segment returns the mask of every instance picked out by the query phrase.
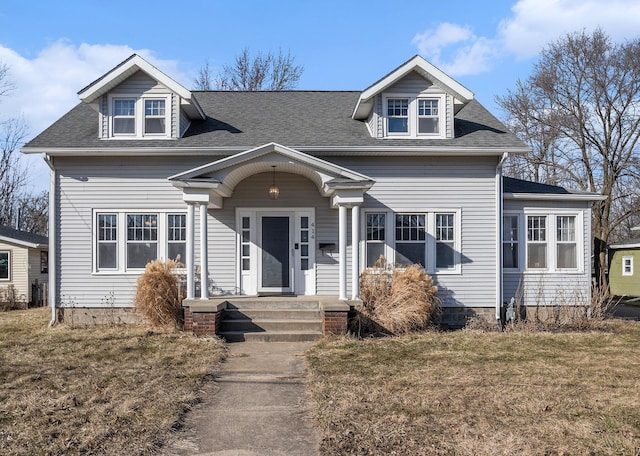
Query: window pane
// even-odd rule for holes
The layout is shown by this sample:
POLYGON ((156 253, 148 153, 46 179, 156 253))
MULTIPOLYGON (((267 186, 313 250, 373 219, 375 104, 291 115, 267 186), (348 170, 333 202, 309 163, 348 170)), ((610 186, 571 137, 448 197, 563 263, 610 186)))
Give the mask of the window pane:
POLYGON ((132 118, 113 118, 113 128, 114 134, 135 134, 135 120, 132 118))
POLYGON ((114 100, 114 116, 135 116, 135 100, 129 99, 124 100, 114 100))
POLYGON ((441 242, 436 243, 436 269, 450 269, 455 267, 455 251, 452 244, 441 242))
POLYGON ((40 254, 40 267, 41 273, 48 273, 48 251, 41 251, 40 254))
POLYGON ((242 256, 246 257, 250 256, 250 245, 248 244, 243 244, 242 247, 242 256))
POLYGON ((418 264, 425 266, 425 243, 396 243, 396 263, 401 265, 418 264))
POLYGON ((248 217, 242 217, 242 228, 245 229, 249 229, 250 227, 250 218, 248 217))
POLYGON ((307 229, 308 227, 309 222, 309 218, 305 216, 306 217, 301 217, 300 221, 301 225, 301 229, 307 229))
POLYGON ((300 246, 301 248, 301 256, 309 256, 309 248, 308 244, 305 244, 300 246))
POLYGON ((385 240, 385 214, 373 214, 369 213, 367 216, 367 240, 385 240))
POLYGON ((309 260, 305 258, 303 259, 301 259, 301 270, 308 270, 309 268, 309 260))
POLYGON ((117 269, 117 244, 112 242, 107 243, 102 241, 98 246, 98 269, 117 269))
POLYGON ((435 134, 439 133, 439 125, 438 118, 419 118, 418 123, 418 132, 425 134, 435 134))
POLYGON ((186 260, 186 243, 168 243, 168 258, 179 262, 184 264, 186 260))
POLYGON ((518 241, 518 216, 505 216, 503 219, 503 241, 518 241))
POLYGON ((155 260, 157 257, 157 243, 127 243, 127 268, 144 269, 149 262, 155 260))
POLYGON ((145 118, 145 133, 158 134, 165 133, 165 118, 145 118))
POLYGON ((10 271, 9 262, 9 252, 0 252, 0 279, 9 279, 9 269, 10 271))
POLYGON ((307 230, 303 230, 302 232, 301 230, 301 242, 308 242, 309 238, 309 233, 307 230))
POLYGON ((165 100, 145 100, 145 116, 165 116, 165 100))
POLYGON ((557 216, 557 240, 560 242, 571 242, 575 241, 575 216, 557 216))
POLYGON ((528 244, 528 258, 527 267, 532 269, 537 268, 546 268, 546 246, 545 242, 540 244, 528 244))
POLYGON ((366 263, 366 267, 374 267, 375 264, 381 256, 384 256, 384 248, 385 244, 380 242, 374 243, 368 242, 366 246, 366 258, 367 256, 366 263))
POLYGON ((243 258, 242 261, 242 270, 246 271, 250 270, 250 259, 248 258, 243 258))
POLYGON ((404 133, 408 132, 408 118, 400 118, 390 117, 388 120, 388 131, 392 133, 397 133, 395 132, 404 133))
POLYGON ((511 268, 515 269, 519 268, 518 257, 518 248, 517 244, 504 244, 503 251, 503 268, 511 268))
POLYGON ((577 266, 577 259, 576 244, 567 243, 565 244, 558 244, 557 259, 557 267, 561 269, 575 269, 577 266))

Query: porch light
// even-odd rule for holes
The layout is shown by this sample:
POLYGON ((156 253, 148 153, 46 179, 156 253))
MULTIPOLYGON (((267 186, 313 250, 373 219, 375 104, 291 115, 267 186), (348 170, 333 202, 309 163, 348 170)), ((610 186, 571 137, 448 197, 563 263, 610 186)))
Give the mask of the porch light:
POLYGON ((269 188, 268 192, 269 196, 271 199, 276 200, 279 196, 280 191, 278 187, 275 183, 275 170, 276 166, 272 164, 273 172, 272 184, 269 188))

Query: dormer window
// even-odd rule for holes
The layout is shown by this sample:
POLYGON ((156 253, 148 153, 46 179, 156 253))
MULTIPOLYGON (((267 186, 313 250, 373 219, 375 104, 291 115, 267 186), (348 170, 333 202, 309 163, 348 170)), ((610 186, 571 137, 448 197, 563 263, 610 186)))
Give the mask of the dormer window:
POLYGON ((124 134, 131 135, 135 134, 135 99, 113 99, 114 106, 113 123, 113 133, 114 135, 124 134))
POLYGON ((394 138, 398 137, 409 138, 420 138, 425 137, 442 138, 444 133, 444 120, 443 111, 444 95, 430 95, 406 96, 388 95, 383 99, 386 107, 385 118, 385 137, 394 138))
POLYGON ((145 100, 145 134, 165 134, 165 99, 160 100, 145 100))
POLYGON ((116 95, 109 96, 111 111, 109 137, 115 139, 130 139, 143 138, 150 139, 167 138, 170 131, 170 114, 167 109, 168 96, 140 97, 123 97, 116 95))

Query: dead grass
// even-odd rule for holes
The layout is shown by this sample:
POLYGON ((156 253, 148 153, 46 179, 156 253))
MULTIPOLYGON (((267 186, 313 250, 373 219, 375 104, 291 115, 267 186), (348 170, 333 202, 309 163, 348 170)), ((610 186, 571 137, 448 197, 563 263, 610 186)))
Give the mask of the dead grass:
POLYGON ((311 375, 310 384, 317 420, 324 434, 322 446, 323 454, 344 455, 640 455, 640 322, 616 321, 610 325, 611 332, 537 333, 528 332, 484 333, 469 331, 433 332, 383 339, 354 340, 346 338, 319 342, 308 354, 311 375))
POLYGON ((172 428, 179 427, 183 414, 199 401, 198 392, 203 381, 209 377, 223 356, 223 345, 215 338, 197 338, 178 332, 128 326, 73 329, 63 326, 48 328, 49 308, 0 313, 0 453, 16 455, 108 454, 113 455, 136 455, 152 454, 160 447, 172 428))

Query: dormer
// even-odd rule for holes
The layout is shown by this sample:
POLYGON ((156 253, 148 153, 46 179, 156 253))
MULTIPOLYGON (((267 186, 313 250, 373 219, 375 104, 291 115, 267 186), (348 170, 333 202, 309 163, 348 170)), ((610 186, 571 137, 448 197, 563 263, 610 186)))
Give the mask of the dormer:
POLYGON ((204 120, 206 117, 191 92, 139 56, 134 54, 100 78, 81 90, 78 94, 82 102, 89 104, 99 113, 99 138, 105 140, 122 140, 175 139, 181 137, 189 126, 192 120, 204 120))
POLYGON ((352 118, 366 122, 372 137, 383 139, 449 139, 454 137, 454 115, 474 97, 473 93, 421 57, 415 56, 362 92, 355 107, 352 118))

